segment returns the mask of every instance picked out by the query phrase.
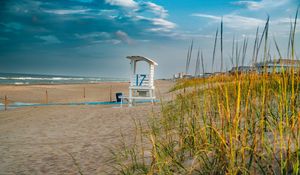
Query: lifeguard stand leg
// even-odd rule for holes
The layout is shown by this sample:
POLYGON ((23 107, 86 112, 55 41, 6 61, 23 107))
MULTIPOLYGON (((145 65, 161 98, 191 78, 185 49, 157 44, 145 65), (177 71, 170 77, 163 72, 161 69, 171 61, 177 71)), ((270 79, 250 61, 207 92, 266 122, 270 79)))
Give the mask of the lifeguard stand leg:
POLYGON ((151 103, 154 104, 153 94, 153 90, 151 88, 149 91, 149 95, 151 98, 151 103))
POLYGON ((129 89, 129 105, 128 103, 129 107, 132 107, 132 89, 129 89))

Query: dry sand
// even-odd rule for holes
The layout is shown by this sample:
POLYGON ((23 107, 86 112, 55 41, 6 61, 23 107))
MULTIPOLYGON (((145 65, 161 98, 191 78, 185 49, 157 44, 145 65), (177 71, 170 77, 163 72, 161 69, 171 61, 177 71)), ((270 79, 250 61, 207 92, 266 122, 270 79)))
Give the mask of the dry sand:
MULTIPOLYGON (((46 99, 46 90, 48 94, 48 102, 71 102, 94 101, 109 101, 111 96, 112 100, 115 100, 115 92, 123 92, 126 96, 128 93, 128 89, 129 83, 121 82, 113 82, 109 83, 103 82, 104 83, 92 84, 86 84, 64 85, 14 85, 0 85, 0 98, 2 98, 6 95, 10 101, 24 102, 41 103, 45 103, 46 99), (85 92, 85 99, 84 96, 84 90, 85 92)), ((166 88, 169 88, 171 82, 158 80, 159 81, 155 81, 157 97, 159 98, 160 92, 165 92, 166 88)))
MULTIPOLYGON (((80 168, 83 174, 115 174, 110 162, 111 155, 108 148, 120 144, 120 132, 125 133, 127 135, 132 135, 134 128, 133 119, 145 121, 149 118, 152 110, 159 111, 159 105, 142 104, 131 108, 126 107, 120 108, 116 108, 110 105, 102 105, 90 106, 86 105, 74 106, 59 106, 27 107, 15 109, 11 109, 7 111, 0 111, 0 174, 78 174, 78 168, 80 168), (76 161, 72 160, 71 154, 76 161)), ((101 83, 99 84, 73 85, 42 85, 20 86, 0 86, 0 96, 7 95, 9 99, 20 102, 33 102, 37 103, 44 102, 45 98, 45 91, 48 90, 49 102, 100 101, 108 101, 110 98, 110 86, 112 86, 113 101, 115 92, 122 92, 126 94, 128 89, 128 83, 101 83), (83 98, 83 88, 86 88, 86 98, 83 98)), ((159 91, 157 94, 158 98, 168 99, 172 96, 166 92, 174 83, 167 81, 156 81, 156 86, 159 91)))

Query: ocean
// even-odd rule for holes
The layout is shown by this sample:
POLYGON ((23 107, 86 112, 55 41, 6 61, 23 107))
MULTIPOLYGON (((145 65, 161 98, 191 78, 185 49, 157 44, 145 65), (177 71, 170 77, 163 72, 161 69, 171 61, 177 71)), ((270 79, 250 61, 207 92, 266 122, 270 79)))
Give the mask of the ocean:
POLYGON ((0 84, 20 85, 41 84, 82 84, 89 83, 110 82, 127 82, 130 80, 128 79, 122 78, 118 78, 98 77, 90 77, 72 76, 48 75, 28 74, 12 73, 0 73, 0 84))

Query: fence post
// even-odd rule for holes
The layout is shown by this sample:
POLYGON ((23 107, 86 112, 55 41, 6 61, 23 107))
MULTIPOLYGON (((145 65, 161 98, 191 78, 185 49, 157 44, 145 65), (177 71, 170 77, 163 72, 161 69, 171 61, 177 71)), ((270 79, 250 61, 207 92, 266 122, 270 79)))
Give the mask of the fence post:
POLYGON ((86 96, 85 86, 83 89, 83 98, 87 97, 86 96))
POLYGON ((110 103, 112 100, 112 85, 110 85, 110 103))
POLYGON ((48 91, 46 89, 45 96, 45 103, 48 104, 48 91))
POLYGON ((4 100, 5 112, 7 110, 8 100, 6 94, 4 100))

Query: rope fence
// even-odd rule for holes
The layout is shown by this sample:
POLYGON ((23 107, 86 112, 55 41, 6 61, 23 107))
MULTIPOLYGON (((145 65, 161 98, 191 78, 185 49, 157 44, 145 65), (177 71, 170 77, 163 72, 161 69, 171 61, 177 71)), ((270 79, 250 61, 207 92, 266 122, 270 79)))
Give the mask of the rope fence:
MULTIPOLYGON (((5 111, 8 110, 9 105, 13 103, 19 102, 23 101, 21 100, 15 99, 10 96, 6 95, 0 97, 0 102, 2 102, 5 111)), ((111 84, 105 92, 110 94, 107 94, 106 98, 108 98, 109 102, 112 102, 113 100, 113 93, 116 93, 120 91, 113 90, 113 86, 111 84)), ((49 102, 49 89, 46 89, 44 93, 44 95, 42 95, 41 102, 40 104, 48 104, 49 102)), ((86 87, 84 87, 80 90, 76 92, 78 92, 82 94, 82 99, 86 99, 87 97, 87 91, 86 87)), ((67 100, 67 99, 68 98, 64 99, 67 100)))

